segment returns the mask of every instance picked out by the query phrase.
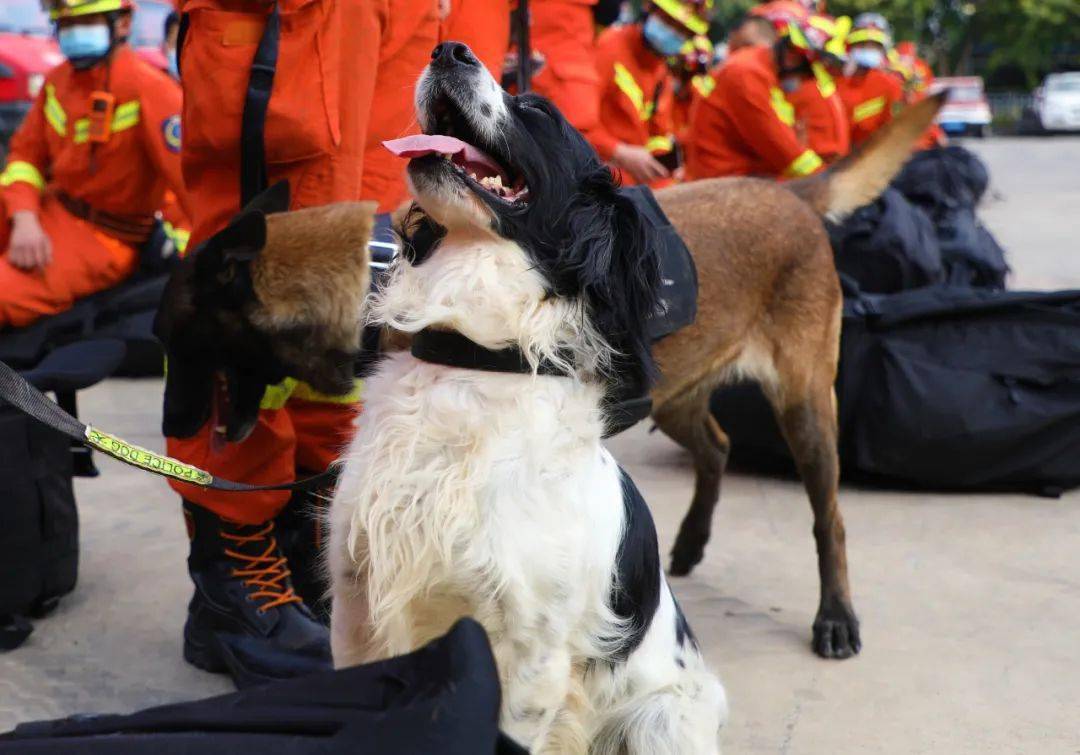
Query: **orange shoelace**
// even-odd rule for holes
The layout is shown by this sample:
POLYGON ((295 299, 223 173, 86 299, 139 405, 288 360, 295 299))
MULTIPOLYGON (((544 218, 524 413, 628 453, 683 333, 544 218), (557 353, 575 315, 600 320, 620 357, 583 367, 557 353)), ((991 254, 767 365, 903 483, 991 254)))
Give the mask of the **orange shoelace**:
POLYGON ((281 584, 290 576, 286 558, 278 553, 276 540, 271 534, 275 525, 271 521, 262 529, 250 535, 236 535, 221 530, 221 536, 236 543, 238 547, 267 540, 266 550, 260 555, 252 555, 228 549, 224 549, 227 555, 245 564, 245 568, 233 568, 232 575, 243 578, 245 586, 258 588, 250 594, 252 598, 262 598, 267 600, 257 609, 263 613, 272 608, 290 603, 301 602, 301 598, 290 585, 281 584))

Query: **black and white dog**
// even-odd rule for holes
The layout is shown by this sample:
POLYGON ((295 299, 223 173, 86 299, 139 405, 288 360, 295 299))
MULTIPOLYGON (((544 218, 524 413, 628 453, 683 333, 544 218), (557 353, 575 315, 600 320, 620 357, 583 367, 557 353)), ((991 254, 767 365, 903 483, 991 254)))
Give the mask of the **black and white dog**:
POLYGON ((632 203, 618 194, 611 173, 553 105, 538 95, 506 95, 464 44, 440 44, 417 86, 416 104, 424 134, 388 143, 390 150, 410 158, 408 176, 421 217, 410 225, 419 249, 396 269, 371 306, 373 319, 417 336, 413 346, 444 342, 448 334, 484 356, 456 366, 403 353, 388 356, 367 383, 366 402, 331 508, 332 641, 336 665, 343 666, 410 651, 444 632, 463 614, 477 618, 490 634, 503 685, 502 728, 534 752, 714 753, 727 709, 722 685, 707 668, 662 572, 653 522, 634 485, 601 444, 607 407, 615 396, 645 394, 653 371, 644 322, 657 303, 658 269, 649 238, 632 203))

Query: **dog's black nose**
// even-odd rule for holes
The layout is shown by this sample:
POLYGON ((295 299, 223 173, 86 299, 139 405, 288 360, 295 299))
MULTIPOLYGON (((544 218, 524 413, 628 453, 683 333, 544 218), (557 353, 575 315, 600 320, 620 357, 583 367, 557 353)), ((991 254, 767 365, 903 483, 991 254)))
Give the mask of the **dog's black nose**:
POLYGON ((439 44, 435 47, 431 56, 433 66, 444 67, 448 68, 461 65, 468 66, 479 66, 480 62, 465 43, 450 41, 439 44))

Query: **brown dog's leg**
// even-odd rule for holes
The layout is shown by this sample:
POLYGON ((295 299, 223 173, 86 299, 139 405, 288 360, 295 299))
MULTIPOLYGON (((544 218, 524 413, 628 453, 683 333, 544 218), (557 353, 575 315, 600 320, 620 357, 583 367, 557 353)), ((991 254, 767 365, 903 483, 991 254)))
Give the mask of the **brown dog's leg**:
POLYGON ((858 620, 853 609, 848 581, 844 523, 838 506, 839 462, 837 448, 837 433, 831 377, 822 371, 812 382, 808 395, 796 399, 777 411, 779 423, 792 453, 811 502, 814 516, 814 535, 817 547, 821 592, 819 610, 813 625, 813 649, 820 656, 830 658, 847 658, 859 652, 861 645, 858 620))
POLYGON ((691 453, 695 469, 695 492, 689 509, 681 524, 672 553, 670 573, 676 576, 685 576, 702 560, 705 547, 710 537, 713 513, 719 498, 721 479, 726 466, 731 442, 708 410, 708 392, 701 398, 662 407, 653 417, 661 430, 691 453))

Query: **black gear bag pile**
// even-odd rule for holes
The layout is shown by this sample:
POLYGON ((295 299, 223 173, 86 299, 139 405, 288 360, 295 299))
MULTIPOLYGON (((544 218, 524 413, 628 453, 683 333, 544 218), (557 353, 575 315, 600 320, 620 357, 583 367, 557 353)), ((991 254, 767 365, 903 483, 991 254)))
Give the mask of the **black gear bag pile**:
POLYGON ((61 720, 23 724, 0 738, 0 754, 129 755, 231 755, 244 752, 263 752, 281 755, 328 753, 419 755, 478 755, 483 753, 521 755, 527 752, 497 730, 500 696, 498 675, 485 632, 474 620, 462 619, 445 636, 408 655, 376 663, 279 682, 205 700, 154 708, 128 715, 79 716, 61 720))
MULTIPOLYGON (((1016 490, 1051 496, 1080 484, 1080 291, 1033 293, 934 287, 888 295, 853 293, 845 301, 838 383, 841 463, 846 478, 924 488, 1016 490)), ((766 401, 755 386, 741 385, 716 393, 712 410, 732 440, 734 463, 770 471, 794 470, 766 401)))
MULTIPOLYGON (((840 365, 837 384, 841 466, 846 479, 934 489, 1022 490, 1051 496, 1080 484, 1080 291, 1029 293, 1003 291, 1008 268, 1002 249, 976 218, 976 206, 987 190, 990 176, 979 158, 960 146, 918 152, 880 199, 829 230, 845 294, 840 365)), ((794 472, 794 466, 767 404, 756 385, 739 385, 719 390, 712 398, 712 411, 731 439, 734 463, 758 470, 794 472)))

